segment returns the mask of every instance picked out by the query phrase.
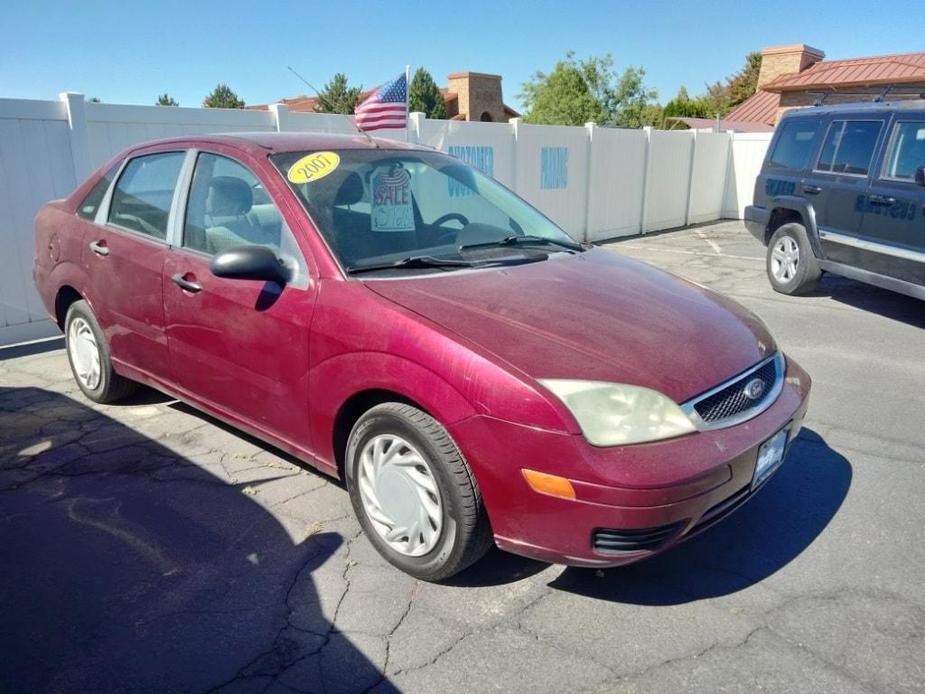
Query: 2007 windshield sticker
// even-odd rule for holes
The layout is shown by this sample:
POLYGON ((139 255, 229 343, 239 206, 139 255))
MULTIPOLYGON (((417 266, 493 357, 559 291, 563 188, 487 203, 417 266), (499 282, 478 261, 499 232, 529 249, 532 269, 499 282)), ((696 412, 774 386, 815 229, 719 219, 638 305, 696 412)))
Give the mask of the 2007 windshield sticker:
POLYGON ((336 170, 340 162, 340 157, 336 152, 323 151, 310 154, 299 159, 290 167, 287 173, 288 180, 297 184, 313 182, 322 178, 336 170))
POLYGON ((386 169, 379 170, 372 178, 372 204, 371 227, 372 231, 387 232, 414 231, 415 227, 411 195, 411 174, 398 163, 386 169))

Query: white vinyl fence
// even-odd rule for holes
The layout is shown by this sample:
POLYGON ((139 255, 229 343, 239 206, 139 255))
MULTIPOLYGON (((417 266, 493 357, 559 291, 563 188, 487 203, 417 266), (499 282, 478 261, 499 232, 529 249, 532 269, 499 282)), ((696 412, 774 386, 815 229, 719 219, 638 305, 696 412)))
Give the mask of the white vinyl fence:
MULTIPOLYGON (((421 114, 411 114, 407 139, 447 152, 495 177, 537 207, 576 238, 592 242, 724 218, 740 218, 743 207, 751 201, 752 187, 771 135, 610 129, 588 124, 584 127, 525 125, 517 118, 508 123, 492 123, 428 120, 421 114)), ((290 113, 285 105, 274 105, 267 111, 112 105, 86 102, 82 94, 65 93, 56 101, 0 99, 0 345, 54 333, 32 284, 32 219, 43 202, 68 195, 86 176, 124 148, 140 142, 165 137, 222 132, 267 131, 355 133, 350 116, 290 113)), ((403 141, 407 134, 399 129, 390 136, 403 141)))

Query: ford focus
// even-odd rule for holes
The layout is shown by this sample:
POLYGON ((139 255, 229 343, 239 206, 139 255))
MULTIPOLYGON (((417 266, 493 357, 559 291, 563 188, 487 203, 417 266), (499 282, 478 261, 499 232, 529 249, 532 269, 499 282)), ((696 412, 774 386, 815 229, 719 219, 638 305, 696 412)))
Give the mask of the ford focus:
POLYGON ((779 468, 806 412, 811 379, 776 343, 758 317, 717 293, 603 249, 577 243, 547 218, 500 184, 460 161, 430 149, 364 137, 263 133, 163 140, 132 147, 97 171, 67 199, 49 202, 36 217, 34 277, 46 307, 65 334, 69 361, 79 388, 92 402, 109 403, 125 397, 140 383, 162 390, 343 480, 362 528, 378 551, 396 567, 425 580, 441 580, 473 564, 492 546, 545 561, 590 567, 622 565, 652 556, 710 527, 747 501, 779 468))

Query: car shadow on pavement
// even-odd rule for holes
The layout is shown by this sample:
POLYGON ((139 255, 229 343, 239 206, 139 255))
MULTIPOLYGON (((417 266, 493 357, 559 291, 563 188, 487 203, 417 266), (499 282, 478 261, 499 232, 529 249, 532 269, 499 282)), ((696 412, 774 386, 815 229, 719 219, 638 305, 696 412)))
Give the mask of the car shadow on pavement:
POLYGON ((890 319, 906 323, 914 327, 925 328, 925 304, 922 300, 842 277, 825 274, 813 294, 817 296, 827 296, 838 302, 867 312, 876 313, 890 319))
MULTIPOLYGON (((4 559, 0 579, 3 627, 0 631, 0 690, 56 692, 262 690, 275 683, 300 690, 359 691, 378 684, 386 692, 392 687, 373 663, 325 619, 320 605, 329 604, 343 574, 344 540, 337 532, 318 533, 295 523, 286 526, 246 492, 246 484, 234 484, 205 468, 221 469, 220 459, 212 452, 186 458, 95 409, 62 394, 38 388, 0 387, 0 545, 4 559), (319 571, 332 578, 323 601, 316 576, 319 571)), ((270 482, 280 470, 269 469, 268 480, 249 480, 248 485, 270 482)))
POLYGON ((594 598, 640 605, 672 605, 731 594, 757 583, 777 572, 807 549, 832 520, 843 502, 851 485, 852 469, 847 459, 830 448, 817 432, 804 428, 794 443, 784 464, 771 480, 740 509, 717 525, 698 536, 652 559, 628 566, 598 571, 591 569, 567 568, 550 584, 553 588, 594 598))

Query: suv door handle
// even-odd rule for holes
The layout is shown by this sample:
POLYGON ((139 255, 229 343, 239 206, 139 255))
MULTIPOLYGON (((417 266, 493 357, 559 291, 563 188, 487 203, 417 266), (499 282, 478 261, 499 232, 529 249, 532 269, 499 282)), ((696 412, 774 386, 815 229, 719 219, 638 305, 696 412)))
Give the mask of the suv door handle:
POLYGON ((818 186, 812 185, 803 185, 802 189, 805 194, 815 195, 820 193, 822 189, 818 186))
POLYGON ((869 202, 874 205, 879 205, 890 206, 896 203, 896 198, 890 196, 874 195, 869 195, 869 202))
POLYGON ((196 293, 202 290, 202 285, 194 280, 187 280, 182 274, 178 273, 172 276, 171 278, 173 282, 183 289, 192 293, 196 293))
POLYGON ((92 252, 100 256, 107 256, 110 254, 110 250, 107 246, 106 241, 93 241, 89 243, 89 247, 92 252))

